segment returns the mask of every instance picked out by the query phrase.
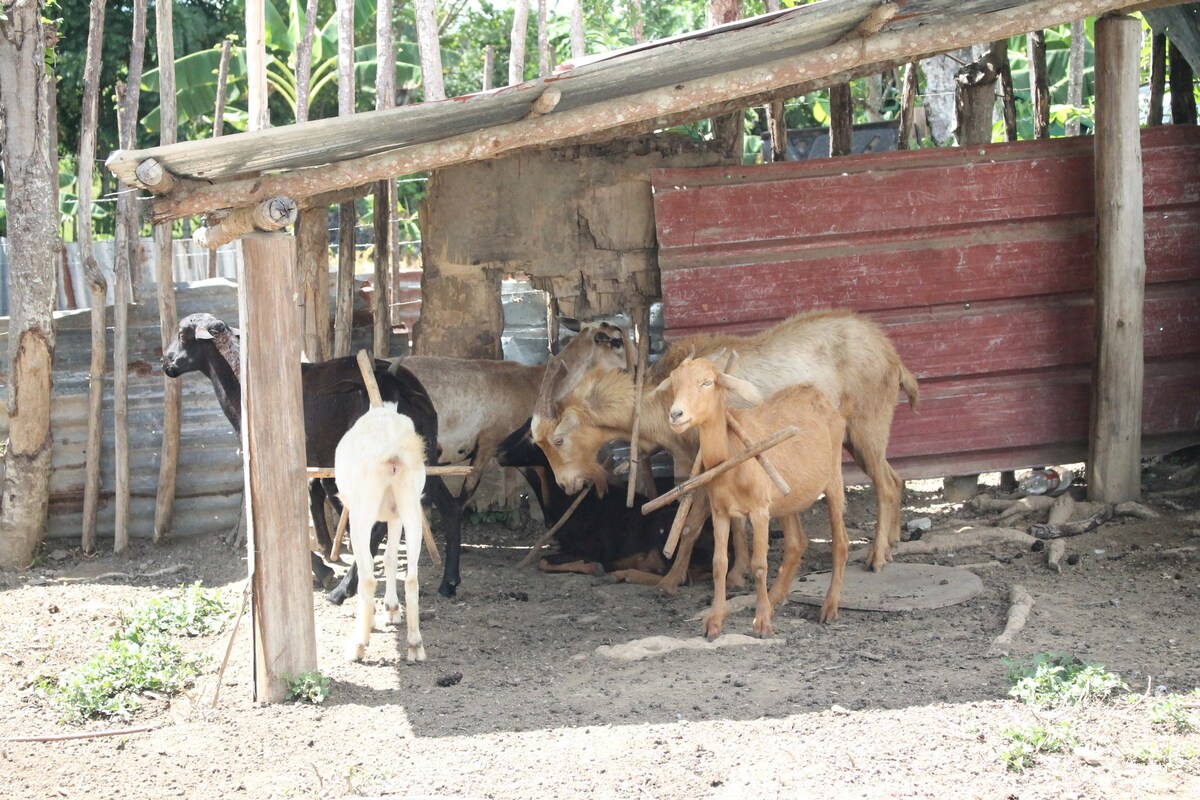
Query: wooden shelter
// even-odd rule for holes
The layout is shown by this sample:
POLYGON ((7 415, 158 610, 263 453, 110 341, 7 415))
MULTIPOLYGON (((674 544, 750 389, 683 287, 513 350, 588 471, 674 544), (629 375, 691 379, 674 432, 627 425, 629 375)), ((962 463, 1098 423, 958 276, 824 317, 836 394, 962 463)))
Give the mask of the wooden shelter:
MULTIPOLYGON (((568 64, 552 76, 481 94, 212 139, 111 154, 106 165, 125 183, 154 192, 149 215, 154 222, 207 213, 219 239, 277 225, 282 218, 271 209, 318 206, 366 193, 373 182, 419 171, 440 170, 508 156, 543 152, 551 146, 580 146, 635 138, 678 123, 717 116, 776 99, 791 97, 936 54, 1092 16, 1112 15, 1138 6, 1126 0, 828 0, 568 64)), ((1097 37, 1099 116, 1094 146, 1105 175, 1096 174, 1096 201, 1100 231, 1097 323, 1097 395, 1093 407, 1107 409, 1091 424, 1100 473, 1128 471, 1140 455, 1141 340, 1141 157, 1137 142, 1136 92, 1138 23, 1129 17, 1111 16, 1097 37), (1105 230, 1121 231, 1122 251, 1105 230), (1139 286, 1132 298, 1123 286, 1139 286)), ((257 569, 279 574, 255 585, 265 600, 256 663, 267 675, 263 697, 278 698, 288 652, 306 646, 302 623, 285 617, 285 609, 304 608, 298 595, 307 591, 301 545, 286 527, 296 521, 251 512, 257 569)), ((301 420, 263 404, 298 391, 299 371, 270 370, 270 364, 298 362, 299 344, 287 330, 274 337, 250 331, 244 356, 248 501, 253 509, 261 496, 259 473, 285 474, 297 465, 291 446, 278 435, 256 436, 256 421, 275 416, 273 430, 300 429, 301 420)), ((294 315, 288 290, 257 295, 244 284, 247 327, 294 315)), ((277 241, 288 257, 247 262, 246 274, 291 268, 289 239, 277 241)), ((455 258, 459 276, 488 266, 465 254, 455 258)), ((647 174, 639 200, 649 209, 650 186, 647 174)), ((451 288, 456 301, 470 293, 458 286, 451 288)), ((616 203, 633 196, 615 192, 616 203)))

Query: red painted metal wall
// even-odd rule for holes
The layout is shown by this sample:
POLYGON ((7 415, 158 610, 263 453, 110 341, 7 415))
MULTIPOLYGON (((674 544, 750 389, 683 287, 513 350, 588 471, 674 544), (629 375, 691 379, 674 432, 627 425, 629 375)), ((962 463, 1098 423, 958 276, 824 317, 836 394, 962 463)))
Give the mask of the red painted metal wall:
MULTIPOLYGON (((898 406, 888 453, 905 477, 942 476, 1086 459, 1093 349, 1094 179, 1092 139, 1076 138, 965 148, 926 150, 754 167, 657 171, 652 175, 667 339, 703 331, 754 332, 804 309, 855 308, 880 322, 922 385, 921 413, 898 406)), ((1200 127, 1168 126, 1143 131, 1146 251, 1144 449, 1149 455, 1200 440, 1200 127)))

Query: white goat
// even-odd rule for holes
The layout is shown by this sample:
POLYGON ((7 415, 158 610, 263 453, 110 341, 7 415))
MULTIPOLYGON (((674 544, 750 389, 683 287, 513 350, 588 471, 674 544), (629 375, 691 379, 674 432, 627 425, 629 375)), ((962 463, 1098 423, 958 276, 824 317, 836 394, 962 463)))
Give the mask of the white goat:
POLYGON ((397 412, 394 402, 373 408, 358 419, 337 445, 334 464, 339 495, 349 511, 349 529, 360 582, 358 597, 358 632, 347 641, 347 657, 353 661, 361 660, 369 643, 374 621, 376 582, 370 544, 371 530, 376 520, 389 522, 385 557, 385 608, 390 623, 399 623, 402 614, 397 593, 398 549, 402 528, 406 546, 405 600, 407 623, 407 661, 424 661, 426 657, 419 625, 418 559, 422 542, 422 512, 420 499, 425 480, 425 442, 415 431, 411 419, 397 412))
POLYGON ((773 608, 785 598, 807 545, 799 514, 810 507, 823 492, 830 517, 832 561, 832 579, 819 615, 820 622, 836 620, 849 542, 843 521, 844 489, 841 467, 841 450, 846 424, 836 407, 817 389, 806 384, 782 389, 750 409, 727 408, 726 391, 757 404, 760 394, 751 383, 722 373, 709 359, 688 357, 659 386, 664 390, 668 382, 674 393, 668 421, 680 433, 695 428, 699 434, 701 459, 706 470, 716 467, 743 448, 765 438, 790 424, 799 427, 800 433, 765 452, 792 490, 784 497, 761 466, 751 459, 714 478, 707 486, 713 520, 714 550, 713 567, 714 593, 712 606, 704 621, 704 633, 711 638, 719 635, 726 614, 725 581, 727 569, 726 545, 732 517, 749 517, 754 531, 751 566, 758 594, 753 630, 761 636, 771 636, 773 608), (784 533, 785 552, 769 594, 766 585, 769 518, 780 518, 784 533), (741 442, 727 425, 726 414, 732 415, 753 441, 741 442))

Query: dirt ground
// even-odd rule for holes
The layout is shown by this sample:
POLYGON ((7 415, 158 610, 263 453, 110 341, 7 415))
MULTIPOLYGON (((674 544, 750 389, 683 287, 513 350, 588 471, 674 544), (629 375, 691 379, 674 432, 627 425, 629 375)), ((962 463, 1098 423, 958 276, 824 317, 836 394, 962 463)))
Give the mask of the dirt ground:
MULTIPOLYGON (((1010 586, 1023 585, 1037 602, 1010 650, 1017 659, 1041 652, 1070 653, 1119 673, 1137 693, 1186 692, 1200 685, 1200 489, 1187 493, 1146 492, 1142 502, 1162 515, 1152 520, 1121 517, 1065 542, 1072 562, 1059 574, 1046 568, 1045 555, 1011 543, 897 559, 966 567, 982 577, 983 593, 964 603, 934 610, 889 613, 845 610, 834 625, 818 625, 816 607, 791 601, 776 614, 774 641, 618 660, 601 648, 659 635, 696 644, 711 585, 685 586, 677 595, 593 577, 543 574, 514 566, 540 529, 482 525, 466 529, 462 586, 454 600, 436 595, 437 571, 422 562, 422 627, 429 661, 411 666, 403 658, 401 630, 377 629, 364 663, 343 661, 343 640, 352 627, 353 603, 337 608, 316 597, 319 666, 333 683, 325 704, 251 704, 250 647, 244 620, 214 709, 215 678, 230 632, 188 643, 213 657, 195 688, 183 697, 153 700, 129 722, 96 721, 80 729, 60 724, 35 687, 37 675, 58 674, 100 649, 120 610, 197 578, 239 597, 246 560, 216 539, 135 544, 122 559, 106 553, 88 562, 62 551, 26 574, 0 574, 0 739, 151 724, 152 732, 41 743, 0 741, 4 798, 333 798, 351 796, 490 798, 1059 798, 1200 797, 1200 733, 1173 733, 1148 721, 1146 706, 1122 700, 1066 711, 1036 712, 1007 697, 1005 660, 988 649, 1006 624, 1010 586), (1020 775, 1007 770, 999 754, 1010 745, 1004 730, 1069 719, 1079 748, 1047 756, 1020 775), (180 564, 187 567, 163 579, 94 577, 105 572, 147 573, 180 564), (1133 759, 1138 751, 1170 754, 1151 764, 1133 759)), ((935 535, 994 520, 943 501, 938 481, 909 486, 904 519, 931 516, 935 535)), ((820 504, 804 521, 814 541, 801 573, 828 568, 827 520, 820 504)), ((870 490, 851 490, 846 521, 861 542, 872 528, 875 510, 870 490)), ((730 616, 725 633, 750 634, 751 611, 730 616)), ((1147 489, 1169 486, 1148 472, 1147 489)), ((1027 516, 1008 524, 1023 529, 1035 519, 1027 516)))

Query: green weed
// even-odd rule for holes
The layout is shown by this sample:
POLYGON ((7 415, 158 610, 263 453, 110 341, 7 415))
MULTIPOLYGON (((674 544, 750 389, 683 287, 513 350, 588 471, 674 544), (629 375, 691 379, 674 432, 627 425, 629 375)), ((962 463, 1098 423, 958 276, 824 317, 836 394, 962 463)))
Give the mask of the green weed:
POLYGON ((230 618, 230 609, 226 606, 220 590, 205 588, 197 581, 189 586, 181 586, 179 596, 151 598, 140 605, 122 619, 126 637, 141 640, 148 636, 167 635, 192 637, 211 635, 219 632, 230 618))
POLYGON ((1176 748, 1170 745, 1162 745, 1155 743, 1141 745, 1125 753, 1125 757, 1140 764, 1175 765, 1182 761, 1197 758, 1197 751, 1193 748, 1176 748))
POLYGON ((1129 689, 1117 674, 1106 671, 1102 665, 1088 664, 1071 655, 1051 653, 1038 653, 1029 664, 1008 661, 1008 678, 1012 686, 1009 695, 1027 704, 1042 707, 1077 704, 1086 700, 1107 698, 1115 691, 1129 689))
POLYGON ((1003 734, 1012 741, 1012 746, 1001 752, 1001 758, 1009 770, 1019 773, 1035 765, 1039 754, 1061 752, 1074 745, 1076 741, 1070 730, 1069 722, 1063 721, 1049 727, 1037 724, 1031 726, 1028 730, 1006 729, 1003 734))
POLYGON ((1169 725, 1174 733, 1183 734, 1200 731, 1200 727, 1195 714, 1191 713, 1190 708, 1195 708, 1200 697, 1200 689, 1195 689, 1189 695, 1170 694, 1153 700, 1149 705, 1148 714, 1151 721, 1157 725, 1169 725))
POLYGON ((288 689, 287 699, 319 704, 328 696, 331 684, 329 678, 315 670, 295 676, 284 676, 288 689))

